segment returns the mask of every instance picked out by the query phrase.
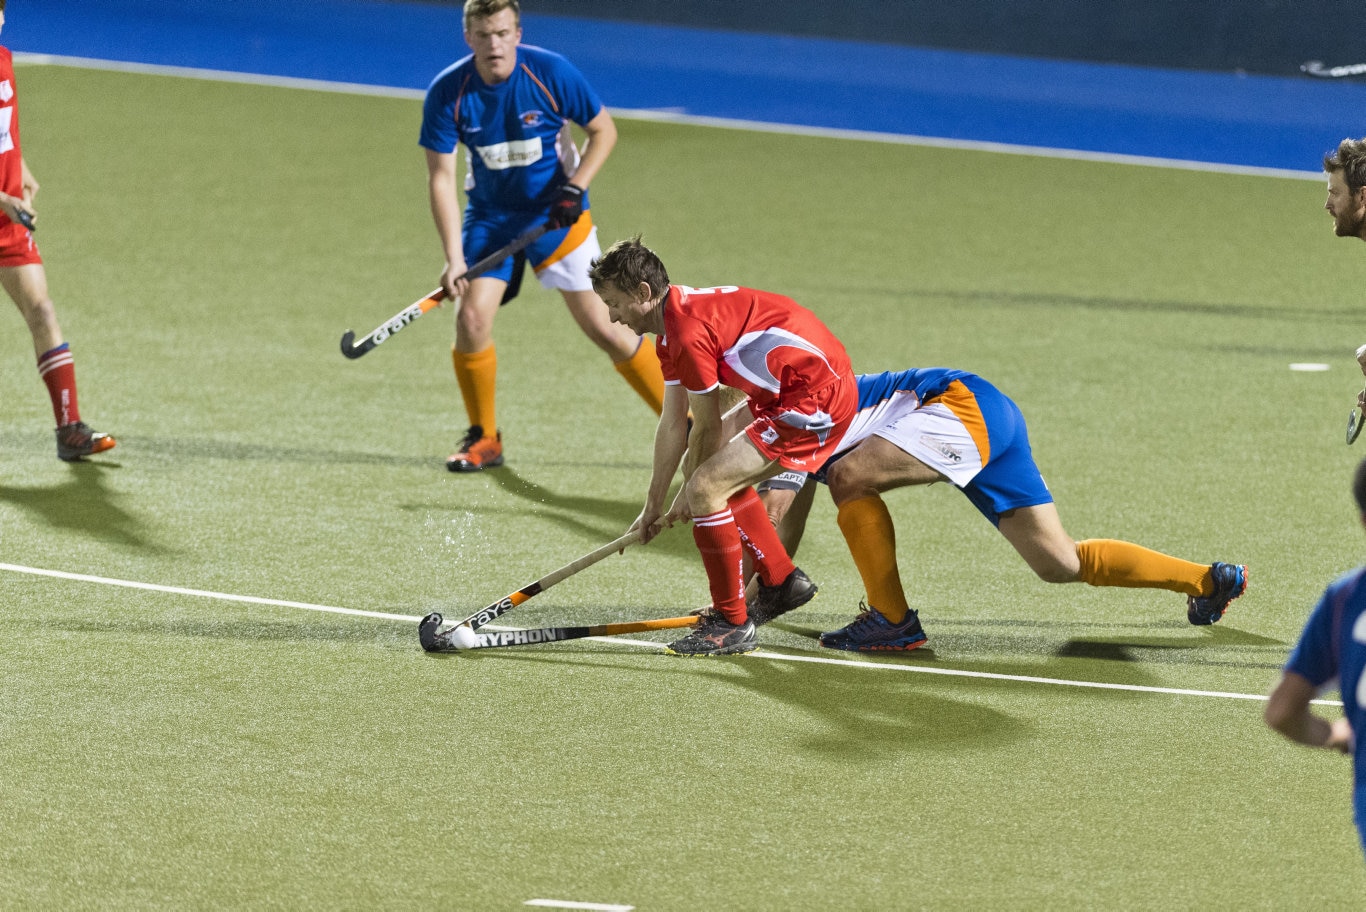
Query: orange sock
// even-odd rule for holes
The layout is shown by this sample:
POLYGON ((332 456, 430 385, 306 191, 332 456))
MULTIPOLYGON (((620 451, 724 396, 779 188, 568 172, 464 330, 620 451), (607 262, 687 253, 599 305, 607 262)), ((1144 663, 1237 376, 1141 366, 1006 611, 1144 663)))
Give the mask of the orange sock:
POLYGON ((1092 586, 1144 588, 1159 588, 1195 596, 1207 595, 1213 589, 1209 565, 1199 564, 1173 557, 1127 542, 1115 540, 1085 540, 1077 543, 1077 552, 1081 565, 1081 579, 1092 586))
POLYGON ((642 336, 636 352, 624 361, 614 362, 614 366, 617 371, 656 414, 661 414, 664 391, 664 382, 654 342, 649 336, 642 336))
POLYGON ((485 436, 493 437, 497 432, 495 398, 497 360, 495 346, 491 344, 485 349, 473 354, 461 353, 452 345, 452 359, 455 372, 470 423, 483 427, 485 436))
POLYGON ((902 586, 896 559, 894 523, 883 500, 874 495, 847 502, 838 508, 838 523, 865 587, 869 605, 874 607, 895 625, 903 622, 909 609, 902 586))

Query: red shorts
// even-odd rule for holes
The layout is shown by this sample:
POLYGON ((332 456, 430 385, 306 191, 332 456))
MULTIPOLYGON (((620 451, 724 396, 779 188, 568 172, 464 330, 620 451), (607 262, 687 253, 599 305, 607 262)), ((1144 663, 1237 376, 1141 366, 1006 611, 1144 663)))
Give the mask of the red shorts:
POLYGON ((858 393, 856 379, 850 374, 815 392, 785 400, 761 409, 751 400, 750 407, 756 418, 746 429, 747 437, 766 458, 777 461, 785 470, 816 472, 832 457, 857 413, 858 393))
POLYGON ((29 230, 0 215, 0 268, 37 264, 41 264, 42 260, 32 234, 29 230))

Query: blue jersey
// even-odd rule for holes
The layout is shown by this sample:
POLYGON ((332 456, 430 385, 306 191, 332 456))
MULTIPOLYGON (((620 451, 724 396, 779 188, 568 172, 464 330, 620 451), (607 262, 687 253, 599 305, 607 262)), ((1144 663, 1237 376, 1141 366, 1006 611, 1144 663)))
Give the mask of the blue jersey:
POLYGON ((873 408, 900 392, 913 391, 922 403, 942 395, 954 380, 959 380, 975 376, 966 371, 947 368, 915 368, 902 371, 858 375, 859 405, 860 410, 873 408))
POLYGON ((1366 844, 1366 673, 1366 591, 1366 568, 1359 568, 1338 579, 1327 588, 1309 618, 1302 634, 1285 667, 1286 671, 1298 674, 1317 687, 1321 687, 1338 678, 1344 706, 1344 713, 1354 732, 1355 747, 1354 756, 1356 821, 1366 844))
POLYGON ((482 81, 471 54, 440 73, 427 89, 419 145, 441 154, 453 153, 459 143, 469 150, 470 171, 465 185, 470 209, 535 211, 547 207, 567 178, 560 158, 575 162, 577 155, 572 146, 561 148, 561 131, 570 121, 584 126, 602 111, 601 101, 580 72, 564 57, 536 46, 518 45, 516 68, 507 81, 491 86, 482 81))

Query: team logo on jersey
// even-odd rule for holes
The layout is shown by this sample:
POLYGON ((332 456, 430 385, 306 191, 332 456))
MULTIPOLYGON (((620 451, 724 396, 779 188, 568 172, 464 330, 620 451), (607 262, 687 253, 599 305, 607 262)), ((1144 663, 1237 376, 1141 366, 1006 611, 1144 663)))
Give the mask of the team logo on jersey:
POLYGON ((823 445, 834 428, 833 416, 821 409, 817 409, 814 413, 808 414, 793 410, 785 411, 778 415, 777 420, 787 425, 816 435, 819 442, 823 445))
POLYGON ((543 154, 543 149, 540 137, 533 137, 532 139, 512 141, 483 146, 475 147, 485 167, 495 171, 528 166, 540 160, 543 154))
POLYGON ((0 102, 8 103, 14 96, 14 90, 11 81, 7 79, 0 82, 0 102))
POLYGON ((775 428, 768 426, 763 429, 760 434, 760 438, 763 443, 770 445, 777 441, 779 437, 779 433, 775 428))
POLYGON ((533 128, 538 126, 545 122, 545 116, 543 112, 539 110, 532 110, 530 111, 522 112, 519 116, 521 122, 524 127, 533 128))

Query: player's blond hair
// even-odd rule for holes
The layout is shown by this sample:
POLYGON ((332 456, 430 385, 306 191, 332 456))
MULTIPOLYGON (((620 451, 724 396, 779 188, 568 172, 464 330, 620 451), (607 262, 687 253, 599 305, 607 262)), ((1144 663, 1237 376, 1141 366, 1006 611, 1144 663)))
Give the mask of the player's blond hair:
POLYGON ((642 282, 650 286, 652 299, 660 297, 666 292, 670 283, 666 268, 658 256, 641 242, 641 236, 637 235, 631 238, 620 240, 611 245, 602 255, 591 262, 588 275, 595 288, 610 287, 625 292, 634 292, 642 282))
POLYGON ((519 0, 466 0, 463 10, 464 31, 469 32, 473 21, 490 17, 506 9, 511 9, 520 28, 520 9, 519 0))
POLYGON ((1342 139, 1336 150, 1324 157, 1324 171, 1330 174, 1341 172, 1349 189, 1355 192, 1366 185, 1366 138, 1358 139, 1342 139))

